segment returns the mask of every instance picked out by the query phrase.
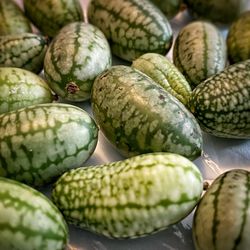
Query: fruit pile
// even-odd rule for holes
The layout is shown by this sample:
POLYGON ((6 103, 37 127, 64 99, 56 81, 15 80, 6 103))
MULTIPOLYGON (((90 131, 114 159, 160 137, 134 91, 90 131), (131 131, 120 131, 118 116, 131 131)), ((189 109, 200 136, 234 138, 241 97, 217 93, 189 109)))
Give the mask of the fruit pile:
POLYGON ((182 220, 196 208, 193 223, 193 239, 196 250, 235 249, 246 250, 250 248, 248 233, 250 229, 249 214, 250 171, 235 169, 218 176, 202 197, 203 178, 199 169, 192 161, 201 156, 203 148, 203 132, 223 138, 250 139, 250 14, 248 1, 222 0, 185 0, 165 1, 151 0, 90 0, 85 16, 80 0, 25 0, 19 5, 13 0, 0 0, 0 250, 63 250, 70 241, 67 223, 112 238, 137 238, 158 232, 182 220), (95 153, 100 130, 125 160, 94 166, 87 166, 86 162, 95 153), (195 19, 182 28, 174 39, 170 19, 183 11, 188 11, 195 19), (36 189, 53 183, 52 196, 48 198, 36 189), (219 30, 218 25, 227 25, 229 29, 226 39, 219 30), (77 105, 84 102, 91 103, 91 114, 77 105), (123 60, 123 65, 113 65, 112 61, 115 56, 123 60), (173 61, 165 57, 173 47, 173 61))

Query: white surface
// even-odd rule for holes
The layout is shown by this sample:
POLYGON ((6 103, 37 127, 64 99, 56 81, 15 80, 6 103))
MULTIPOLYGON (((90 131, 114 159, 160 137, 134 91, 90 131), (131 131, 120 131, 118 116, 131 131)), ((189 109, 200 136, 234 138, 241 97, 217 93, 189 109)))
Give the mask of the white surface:
MULTIPOLYGON (((190 215, 182 222, 154 235, 134 240, 111 240, 74 227, 70 225, 70 245, 69 249, 86 250, 170 250, 189 250, 194 249, 192 241, 191 222, 192 224, 192 215, 190 215)), ((228 169, 239 168, 250 169, 250 140, 233 140, 218 138, 205 134, 204 135, 204 146, 203 155, 194 162, 200 169, 204 178, 211 181, 220 174, 228 169)), ((95 165, 119 160, 123 158, 119 154, 103 136, 100 131, 98 144, 93 156, 83 165, 95 165)), ((186 11, 177 15, 171 22, 171 24, 176 34, 181 27, 191 20, 186 11)), ((80 106, 91 113, 90 105, 87 101, 80 106)), ((82 0, 83 7, 86 7, 88 0, 82 0)), ((172 54, 172 50, 168 53, 167 57, 171 58, 172 54)), ((123 63, 116 58, 115 63, 118 64, 123 63)), ((48 188, 43 189, 44 193, 49 193, 48 188)), ((225 35, 226 33, 226 28, 221 28, 225 35)))

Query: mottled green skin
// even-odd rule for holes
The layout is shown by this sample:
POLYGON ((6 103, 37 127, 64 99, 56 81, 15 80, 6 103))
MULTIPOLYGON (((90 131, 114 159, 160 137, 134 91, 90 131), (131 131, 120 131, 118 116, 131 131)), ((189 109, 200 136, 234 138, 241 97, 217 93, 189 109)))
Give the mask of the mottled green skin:
POLYGON ((93 152, 97 142, 98 130, 94 122, 88 114, 84 110, 68 104, 55 103, 51 104, 43 104, 31 106, 26 108, 0 115, 0 175, 9 178, 35 186, 40 186, 49 183, 69 169, 81 166, 90 156, 93 152))
POLYGON ((193 237, 196 250, 248 250, 250 245, 250 216, 249 218, 250 210, 250 172, 242 169, 236 169, 229 171, 222 174, 213 182, 199 203, 195 212, 193 224, 193 237))
POLYGON ((64 250, 68 241, 68 228, 61 213, 49 199, 41 193, 30 187, 15 181, 0 177, 0 187, 1 185, 0 194, 0 249, 5 250, 50 250, 64 250))
POLYGON ((202 81, 215 74, 218 73, 224 69, 226 65, 227 59, 226 43, 222 35, 218 29, 212 24, 207 22, 201 21, 197 21, 189 24, 182 29, 178 35, 174 46, 173 55, 173 61, 176 66, 186 78, 192 87, 193 88, 198 85, 202 81))
POLYGON ((113 66, 113 67, 97 77, 94 83, 92 91, 92 109, 96 121, 110 142, 115 145, 123 155, 128 156, 152 152, 170 152, 179 154, 185 156, 190 159, 194 159, 201 155, 202 141, 202 135, 198 124, 192 114, 187 110, 183 104, 157 84, 150 78, 135 69, 125 66, 113 66))
POLYGON ((54 37, 62 27, 72 22, 81 21, 83 20, 83 15, 81 6, 79 0, 23 0, 25 13, 27 16, 43 34, 52 37, 54 37))
POLYGON ((35 74, 29 71, 22 69, 10 67, 0 67, 0 113, 3 113, 16 110, 22 108, 32 105, 43 103, 51 103, 53 100, 53 96, 51 91, 48 85, 42 78, 35 74))
POLYGON ((181 4, 182 4, 182 0, 150 0, 158 7, 159 7, 162 12, 170 19, 174 17, 180 10, 181 4))
POLYGON ((172 42, 172 30, 168 21, 162 12, 147 0, 92 0, 89 5, 88 10, 88 17, 90 22, 101 29, 110 42, 112 52, 117 56, 127 61, 131 61, 145 53, 149 52, 153 52, 161 54, 166 54, 170 49, 172 42))
POLYGON ((53 91, 63 98, 72 101, 84 101, 90 98, 90 94, 93 82, 97 75, 98 75, 111 66, 111 54, 109 45, 103 33, 96 27, 90 24, 79 22, 75 22, 64 27, 53 40, 49 46, 48 50, 47 50, 44 62, 44 69, 45 77, 53 91))
POLYGON ((31 32, 32 31, 31 26, 29 21, 25 16, 23 12, 17 4, 12 0, 1 0, 0 3, 0 36, 14 34, 18 34, 22 33, 31 32))
POLYGON ((246 61, 232 65, 219 74, 213 76, 200 84, 193 92, 190 101, 190 109, 198 120, 203 130, 216 136, 231 138, 250 138, 250 60, 246 60, 246 61))
POLYGON ((43 68, 43 63, 45 55, 47 48, 47 40, 43 37, 35 34, 29 33, 25 33, 21 34, 17 34, 2 36, 0 36, 0 67, 16 67, 25 69, 31 71, 35 73, 40 73, 43 68))
POLYGON ((159 54, 153 53, 146 53, 132 62, 132 67, 142 72, 150 77, 167 91, 174 96, 186 106, 191 95, 191 88, 189 84, 184 77, 180 72, 166 57, 159 54))
POLYGON ((196 17, 201 18, 212 21, 213 22, 226 23, 230 23, 236 19, 241 13, 249 8, 248 3, 249 0, 184 0, 190 10, 196 17))
POLYGON ((67 221, 81 227, 102 235, 114 238, 135 238, 156 232, 164 229, 170 225, 178 222, 190 213, 197 203, 200 198, 202 191, 202 176, 198 169, 192 162, 181 156, 167 153, 156 153, 137 156, 126 160, 103 165, 80 168, 66 173, 57 181, 52 192, 52 199, 56 205, 63 213, 67 221))
POLYGON ((231 63, 234 63, 250 59, 250 11, 247 11, 238 18, 238 20, 233 23, 230 27, 227 38, 228 53, 229 57, 231 63))

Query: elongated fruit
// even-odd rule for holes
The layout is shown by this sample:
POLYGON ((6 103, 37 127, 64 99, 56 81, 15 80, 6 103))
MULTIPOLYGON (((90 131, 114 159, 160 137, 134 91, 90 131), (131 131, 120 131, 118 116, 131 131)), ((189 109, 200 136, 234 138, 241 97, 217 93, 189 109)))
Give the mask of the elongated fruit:
POLYGON ((32 31, 30 22, 29 21, 25 16, 20 7, 16 4, 14 0, 1 0, 0 3, 0 36, 8 35, 13 34, 18 34, 23 33, 30 32, 32 31))
POLYGON ((202 148, 202 135, 198 124, 192 114, 187 110, 183 104, 144 74, 137 70, 127 66, 114 66, 97 77, 94 83, 92 91, 92 108, 95 119, 109 141, 119 149, 121 153, 127 156, 152 152, 170 152, 180 154, 190 159, 194 159, 200 156, 202 148))
POLYGON ((196 87, 192 94, 190 101, 190 109, 198 120, 204 131, 220 137, 235 138, 250 138, 250 64, 250 60, 246 60, 246 61, 238 63, 228 67, 222 72, 206 80, 196 87))
POLYGON ((24 4, 25 13, 27 16, 43 34, 52 37, 54 37, 61 28, 70 23, 84 20, 83 19, 83 15, 81 5, 79 0, 23 0, 24 4))
POLYGON ((44 64, 44 68, 45 76, 51 88, 60 96, 65 99, 72 101, 83 101, 89 99, 93 82, 96 76, 111 66, 111 54, 109 45, 103 33, 96 27, 90 24, 80 22, 76 22, 68 25, 61 29, 50 45, 46 53, 44 64))
POLYGON ((35 74, 29 71, 22 69, 18 68, 6 67, 0 67, 0 113, 4 113, 26 107, 32 105, 43 103, 51 103, 53 100, 53 96, 51 91, 48 85, 42 78, 35 74))
POLYGON ((0 36, 0 66, 8 67, 16 67, 26 69, 35 73, 39 73, 43 69, 43 65, 46 49, 47 51, 47 40, 43 37, 35 34, 29 33, 22 34, 16 34, 12 35, 0 36))
POLYGON ((206 19, 213 22, 226 23, 230 23, 236 19, 242 12, 246 11, 249 7, 249 1, 247 0, 192 0, 185 0, 183 1, 187 4, 188 8, 196 17, 206 19))
POLYGON ((153 52, 162 54, 166 54, 170 48, 172 43, 172 30, 168 21, 162 12, 155 6, 147 0, 92 0, 89 5, 88 10, 88 17, 90 22, 100 28, 110 42, 112 52, 123 59, 131 61, 143 54, 149 52, 153 52))
POLYGON ((191 86, 194 88, 196 86, 202 81, 215 74, 221 72, 225 68, 227 60, 226 43, 222 35, 218 29, 212 24, 207 22, 201 21, 197 21, 189 24, 182 29, 178 35, 174 46, 173 55, 173 61, 176 66, 186 78, 191 86))
POLYGON ((97 141, 97 134, 98 130, 94 122, 88 114, 83 110, 77 107, 68 104, 55 103, 51 104, 43 104, 32 106, 26 108, 0 115, 0 175, 6 177, 20 181, 31 185, 38 186, 51 182, 55 178, 71 168, 78 167, 86 161, 94 151, 97 141))
POLYGON ((227 38, 228 52, 229 58, 231 63, 234 63, 250 59, 250 11, 247 11, 242 14, 230 27, 227 38))
POLYGON ((159 54, 153 53, 146 53, 132 62, 132 67, 142 72, 150 77, 167 91, 174 96, 186 106, 191 95, 191 88, 189 84, 186 80, 184 76, 179 71, 166 57, 159 54))
POLYGON ((220 175, 211 185, 199 203, 195 212, 193 224, 193 237, 196 250, 231 250, 235 249, 240 250, 248 250, 250 245, 250 240, 249 236, 250 232, 250 217, 249 219, 250 209, 249 199, 250 193, 250 172, 242 169, 234 169, 220 175))
POLYGON ((156 153, 138 156, 121 161, 103 165, 81 168, 65 173, 57 182, 52 193, 52 199, 65 216, 66 220, 81 227, 106 236, 116 238, 133 238, 150 234, 163 229, 179 221, 190 213, 198 201, 202 191, 202 178, 198 169, 192 162, 181 156, 173 154, 163 153, 156 153))
POLYGON ((46 250, 50 249, 57 250, 64 250, 68 240, 68 228, 66 223, 60 212, 50 200, 41 193, 30 187, 15 181, 0 177, 0 184, 1 187, 0 192, 0 249, 7 250, 35 250, 33 249, 46 250))

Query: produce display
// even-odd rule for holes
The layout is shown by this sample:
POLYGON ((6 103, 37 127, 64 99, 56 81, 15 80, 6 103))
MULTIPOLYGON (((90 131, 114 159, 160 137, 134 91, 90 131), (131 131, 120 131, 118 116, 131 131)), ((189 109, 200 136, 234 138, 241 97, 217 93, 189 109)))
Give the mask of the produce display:
POLYGON ((89 249, 128 250, 161 250, 165 249, 196 250, 249 250, 250 243, 248 235, 250 230, 249 218, 250 166, 250 102, 249 13, 250 1, 178 0, 165 1, 149 0, 0 0, 0 250, 76 250, 89 249), (225 166, 219 166, 220 159, 226 156, 230 156, 225 166))

